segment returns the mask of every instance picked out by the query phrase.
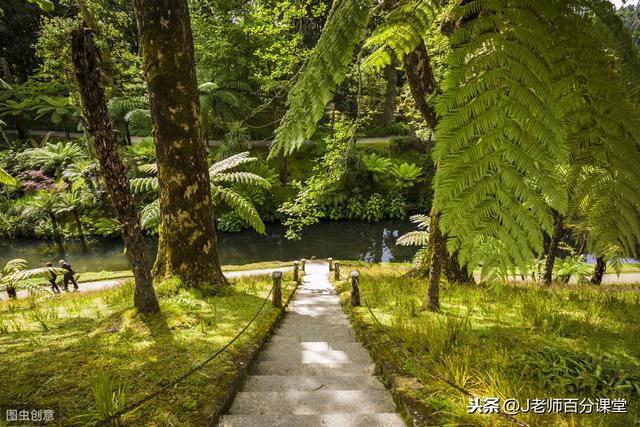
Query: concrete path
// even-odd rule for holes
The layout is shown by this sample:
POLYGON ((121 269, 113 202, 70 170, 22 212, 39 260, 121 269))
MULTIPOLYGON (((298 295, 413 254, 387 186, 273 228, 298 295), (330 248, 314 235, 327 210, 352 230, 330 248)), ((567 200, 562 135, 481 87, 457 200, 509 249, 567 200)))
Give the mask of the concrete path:
MULTIPOLYGON (((53 131, 29 130, 30 136, 36 136, 43 137, 47 135, 58 138, 65 138, 65 133, 62 131, 53 131)), ((383 137, 375 137, 361 138, 356 141, 356 143, 361 144, 384 143, 390 142, 390 141, 393 136, 387 136, 383 137)), ((270 147, 272 140, 266 139, 262 139, 260 140, 252 140, 246 145, 250 145, 254 147, 270 147)), ((207 145, 211 147, 218 147, 224 144, 224 140, 208 140, 207 145)), ((150 136, 144 137, 136 136, 132 136, 131 141, 135 143, 151 138, 150 136)), ((79 138, 83 137, 83 134, 78 132, 70 132, 69 134, 70 138, 79 138)), ((4 133, 14 135, 18 133, 13 129, 7 129, 4 133)), ((308 140, 306 143, 310 143, 308 140)))
POLYGON ((373 374, 374 366, 368 354, 360 343, 356 341, 353 329, 339 305, 338 298, 328 280, 328 264, 324 262, 307 262, 303 282, 283 321, 262 352, 227 415, 223 416, 220 425, 226 427, 304 426, 309 427, 331 426, 342 427, 398 427, 406 425, 398 414, 390 394, 373 374))
MULTIPOLYGON (((132 280, 132 277, 127 278, 104 280, 78 283, 79 287, 78 292, 91 292, 114 288, 119 286, 127 280, 132 280)), ((281 267, 279 268, 274 268, 239 271, 232 271, 224 272, 225 277, 229 278, 233 278, 256 275, 261 275, 270 274, 275 271, 287 271, 292 270, 293 267, 281 267)), ((24 298, 29 296, 29 292, 26 290, 20 290, 16 293, 18 298, 24 298)), ((8 299, 6 292, 0 292, 0 300, 4 300, 8 299)), ((50 286, 44 286, 43 284, 42 289, 45 292, 50 292, 50 286)), ((73 286, 70 284, 68 289, 72 290, 73 286)), ((58 286, 62 289, 61 285, 58 286)))

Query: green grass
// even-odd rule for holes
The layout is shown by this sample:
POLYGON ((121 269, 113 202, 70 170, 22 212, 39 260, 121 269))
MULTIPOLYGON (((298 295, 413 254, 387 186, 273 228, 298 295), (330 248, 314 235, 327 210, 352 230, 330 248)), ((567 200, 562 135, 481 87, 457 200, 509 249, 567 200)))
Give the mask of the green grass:
MULTIPOLYGON (((140 315, 132 308, 133 286, 129 281, 119 288, 97 292, 30 298, 0 303, 0 402, 22 402, 57 405, 63 418, 62 425, 82 424, 136 400, 183 373, 227 343, 248 321, 260 307, 271 286, 270 276, 235 278, 221 296, 206 296, 168 280, 157 288, 162 313, 155 315, 140 315)), ((203 425, 219 400, 224 397, 236 371, 236 358, 255 346, 266 334, 280 312, 268 303, 255 324, 226 352, 183 382, 124 418, 127 425, 165 425, 182 426, 203 425)), ((285 273, 284 299, 292 293, 291 273, 285 273)))
MULTIPOLYGON (((401 374, 393 381, 401 390, 404 383, 412 385, 401 392, 419 402, 438 424, 461 425, 511 425, 497 416, 467 414, 468 398, 433 375, 433 371, 480 397, 518 398, 521 402, 536 398, 626 398, 629 414, 592 415, 520 414, 515 417, 534 426, 628 426, 640 423, 640 293, 637 286, 586 286, 570 285, 547 288, 531 285, 507 286, 477 286, 441 285, 442 311, 438 314, 420 310, 425 290, 425 281, 401 277, 409 265, 388 264, 368 265, 361 263, 340 262, 344 277, 352 268, 361 271, 361 295, 384 326, 379 328, 365 306, 352 310, 354 324, 366 337, 367 344, 374 345, 380 361, 395 368, 401 374)), ((335 283, 343 301, 347 302, 350 286, 346 280, 335 283)))

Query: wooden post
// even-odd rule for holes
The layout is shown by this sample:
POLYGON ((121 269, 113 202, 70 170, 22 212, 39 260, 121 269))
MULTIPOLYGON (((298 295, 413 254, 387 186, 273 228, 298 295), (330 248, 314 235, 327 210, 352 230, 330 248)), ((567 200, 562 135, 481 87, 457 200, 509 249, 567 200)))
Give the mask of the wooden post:
POLYGON ((305 269, 306 259, 301 259, 301 268, 302 272, 305 272, 305 269))
POLYGON ((339 261, 336 261, 334 265, 334 280, 340 280, 340 266, 339 261))
POLYGON ((281 286, 282 272, 278 271, 272 272, 273 284, 273 298, 272 305, 275 307, 282 308, 282 297, 281 286))
POLYGON ((293 268, 293 278, 296 283, 300 282, 299 281, 299 261, 297 260, 296 259, 293 263, 294 267, 293 268))
POLYGON ((351 271, 350 275, 351 281, 351 306, 360 306, 360 298, 359 279, 360 275, 358 271, 351 271))
POLYGON ((333 271, 334 267, 333 258, 329 257, 328 259, 329 267, 329 271, 333 271))

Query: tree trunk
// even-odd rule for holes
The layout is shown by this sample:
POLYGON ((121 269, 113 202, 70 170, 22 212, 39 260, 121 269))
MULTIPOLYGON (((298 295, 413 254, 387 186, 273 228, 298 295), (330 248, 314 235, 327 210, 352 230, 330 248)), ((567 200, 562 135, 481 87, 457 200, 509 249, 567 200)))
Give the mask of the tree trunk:
POLYGON ((427 293, 422 308, 431 311, 439 311, 440 307, 439 298, 439 285, 442 265, 445 253, 445 239, 438 228, 439 215, 432 209, 431 232, 430 238, 431 237, 433 241, 433 250, 431 256, 430 272, 427 293))
POLYGON ((607 265, 604 256, 599 256, 601 257, 596 258, 596 263, 593 276, 592 275, 591 282, 592 284, 599 285, 602 283, 603 276, 606 270, 607 265))
POLYGON ((143 66, 150 96, 152 127, 157 157, 161 214, 159 234, 158 253, 153 271, 155 279, 176 277, 193 286, 209 284, 218 286, 226 283, 220 265, 217 252, 213 210, 205 147, 201 132, 200 115, 192 38, 187 0, 134 0, 143 66))
POLYGON ((386 78, 387 82, 386 91, 383 114, 383 127, 388 128, 393 124, 396 102, 395 104, 396 97, 397 75, 396 62, 395 57, 392 57, 392 62, 386 67, 386 78))
POLYGON ((444 268, 445 266, 445 275, 449 283, 456 283, 464 285, 470 285, 475 283, 474 277, 470 274, 466 268, 462 268, 459 263, 458 258, 458 254, 457 252, 452 255, 446 254, 445 257, 444 268))
POLYGON ((73 208, 72 213, 73 217, 76 224, 77 231, 81 242, 82 251, 87 253, 88 249, 84 232, 83 227, 79 213, 78 208, 73 208))
POLYGON ((108 113, 94 42, 89 32, 83 28, 72 32, 72 55, 81 98, 83 113, 87 122, 87 130, 92 137, 102 173, 122 227, 126 253, 133 270, 135 282, 134 305, 140 312, 153 313, 160 310, 157 298, 153 289, 149 263, 144 248, 143 238, 133 198, 131 194, 127 177, 127 169, 119 155, 116 135, 108 113))
POLYGON ((57 246, 59 254, 64 255, 65 253, 63 244, 58 223, 54 213, 52 211, 48 211, 47 213, 50 219, 52 225, 53 231, 53 236, 57 246))
POLYGON ((427 51, 424 43, 420 43, 420 45, 412 52, 403 58, 404 67, 411 92, 417 107, 428 126, 433 130, 436 128, 438 119, 433 103, 430 103, 428 98, 433 95, 440 93, 441 90, 436 81, 427 51))
POLYGON ((131 146, 132 144, 131 136, 130 131, 129 123, 125 120, 125 126, 126 132, 125 139, 126 145, 131 146))
POLYGON ((8 298, 13 300, 17 299, 17 291, 15 287, 7 287, 5 288, 8 296, 8 298))
POLYGON ((552 283, 554 265, 559 243, 562 237, 563 225, 563 219, 561 214, 554 210, 554 229, 549 244, 546 255, 545 267, 543 275, 543 285, 549 285, 552 283))
POLYGON ((283 186, 287 184, 288 175, 287 164, 287 160, 285 155, 281 150, 278 155, 279 169, 279 178, 280 182, 283 186))

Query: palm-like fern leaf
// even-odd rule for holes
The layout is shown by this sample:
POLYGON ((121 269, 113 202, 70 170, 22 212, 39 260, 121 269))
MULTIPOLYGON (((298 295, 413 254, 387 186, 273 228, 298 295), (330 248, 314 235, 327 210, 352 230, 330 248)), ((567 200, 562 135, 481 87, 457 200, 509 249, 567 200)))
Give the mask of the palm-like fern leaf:
POLYGON ((130 185, 132 193, 145 193, 154 192, 158 191, 159 187, 158 177, 143 177, 141 178, 134 178, 130 180, 130 185))
POLYGON ((247 184, 262 188, 267 189, 271 188, 271 183, 264 178, 258 175, 248 172, 228 172, 226 173, 218 173, 211 176, 211 182, 215 184, 222 183, 236 183, 247 184))
POLYGON ((265 233, 265 227, 257 211, 252 203, 233 190, 222 187, 214 187, 212 190, 214 194, 214 199, 219 197, 222 201, 236 212, 240 217, 243 220, 253 228, 260 233, 265 233))
POLYGON ((16 181, 11 175, 1 168, 0 169, 0 184, 11 185, 15 185, 16 181))
POLYGON ((159 223, 160 219, 160 203, 158 198, 144 207, 141 212, 141 224, 143 228, 148 229, 154 227, 159 223))
POLYGON ((209 168, 209 172, 210 176, 214 176, 216 174, 227 171, 243 164, 254 162, 258 159, 257 158, 251 157, 249 152, 241 152, 219 161, 215 163, 209 168))
POLYGON ((354 46, 361 40, 367 26, 373 5, 371 0, 341 0, 332 12, 317 44, 301 71, 288 95, 286 103, 288 109, 277 130, 271 152, 272 156, 282 151, 286 154, 293 152, 314 133, 317 122, 322 118, 326 104, 333 98, 334 91, 343 80, 353 57, 354 46))
POLYGON ((365 59, 363 66, 375 69, 380 69, 391 63, 394 53, 400 60, 402 55, 410 53, 422 42, 432 23, 438 6, 435 1, 419 0, 405 0, 400 2, 386 15, 384 23, 377 26, 364 45, 367 48, 374 48, 373 52, 365 59))

